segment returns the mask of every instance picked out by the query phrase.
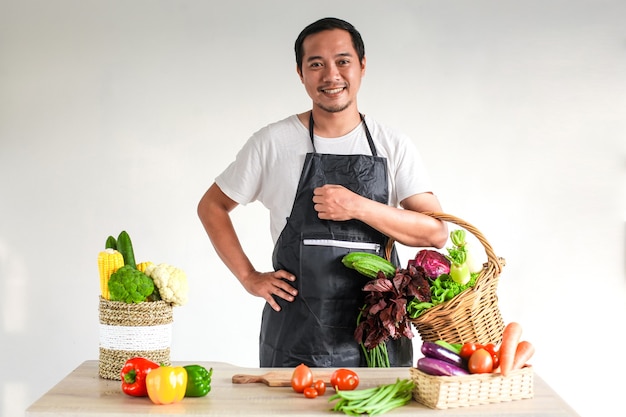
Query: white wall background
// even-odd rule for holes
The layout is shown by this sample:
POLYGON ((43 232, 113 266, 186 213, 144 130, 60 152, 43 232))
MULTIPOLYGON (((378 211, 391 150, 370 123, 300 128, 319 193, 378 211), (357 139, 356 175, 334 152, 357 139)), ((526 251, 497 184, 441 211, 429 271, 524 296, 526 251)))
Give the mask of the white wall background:
MULTIPOLYGON (((23 410, 79 364, 98 355, 98 278, 96 258, 107 236, 126 229, 134 240, 137 259, 172 263, 187 271, 192 289, 190 303, 175 310, 173 361, 223 361, 257 367, 257 340, 262 302, 246 293, 218 260, 196 216, 196 202, 252 132, 272 121, 309 108, 309 101, 296 75, 292 47, 299 30, 317 18, 331 15, 351 20, 364 35, 369 66, 359 101, 361 110, 410 134, 425 157, 445 210, 476 225, 508 262, 498 287, 504 321, 519 321, 538 350, 533 362, 538 373, 583 416, 594 416, 596 404, 617 407, 624 390, 625 295, 626 91, 626 3, 618 0, 330 1, 174 1, 0 0, 0 416, 22 415, 23 410)), ((259 204, 237 209, 234 214, 243 243, 259 269, 270 269, 271 246, 266 213, 259 204)), ((402 248, 405 260, 415 251, 402 248)))

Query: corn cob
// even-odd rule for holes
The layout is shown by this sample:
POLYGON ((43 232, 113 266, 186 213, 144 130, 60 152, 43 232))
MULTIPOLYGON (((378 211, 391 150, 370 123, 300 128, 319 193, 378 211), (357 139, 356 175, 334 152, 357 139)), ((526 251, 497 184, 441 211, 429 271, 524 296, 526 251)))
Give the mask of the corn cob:
POLYGON ((142 262, 136 265, 137 269, 138 270, 144 273, 145 273, 147 267, 151 265, 153 265, 153 263, 149 261, 144 261, 146 262, 142 262))
POLYGON ((99 270, 101 294, 103 298, 110 299, 108 284, 111 274, 124 265, 124 260, 122 254, 116 250, 109 248, 100 252, 98 256, 98 266, 99 270))

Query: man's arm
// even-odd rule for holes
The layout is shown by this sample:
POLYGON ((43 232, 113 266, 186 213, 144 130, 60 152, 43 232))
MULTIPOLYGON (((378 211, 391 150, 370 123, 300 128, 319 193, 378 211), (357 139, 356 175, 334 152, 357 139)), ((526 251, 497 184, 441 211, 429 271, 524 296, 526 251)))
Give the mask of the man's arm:
POLYGON ((313 200, 320 219, 343 221, 353 219, 357 219, 367 224, 404 245, 412 247, 431 247, 442 248, 446 243, 448 236, 447 225, 443 222, 421 213, 424 212, 442 212, 441 206, 436 196, 431 193, 420 193, 407 198, 401 202, 402 208, 397 208, 365 198, 341 186, 329 184, 315 189, 313 200))
POLYGON ((214 183, 207 191, 201 199, 198 205, 197 212, 200 219, 219 257, 247 291, 253 295, 264 298, 277 312, 281 309, 274 299, 275 295, 288 301, 292 301, 297 294, 296 289, 283 280, 294 281, 296 277, 284 270, 262 273, 256 270, 243 250, 229 214, 238 204, 230 198, 214 183))

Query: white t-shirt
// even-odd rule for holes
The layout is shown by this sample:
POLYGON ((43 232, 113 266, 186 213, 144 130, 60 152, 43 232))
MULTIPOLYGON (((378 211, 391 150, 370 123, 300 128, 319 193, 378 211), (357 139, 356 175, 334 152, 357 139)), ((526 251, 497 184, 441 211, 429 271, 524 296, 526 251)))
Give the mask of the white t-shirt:
MULTIPOLYGON (((264 127, 252 135, 238 153, 235 160, 215 179, 216 183, 226 195, 239 204, 244 205, 254 201, 259 201, 270 210, 270 225, 272 240, 276 242, 285 225, 292 208, 306 154, 313 151, 308 129, 302 124, 296 114, 264 127)), ((412 195, 432 191, 430 180, 417 149, 407 136, 381 124, 366 115, 365 120, 373 139, 378 156, 387 158, 390 205, 397 207, 400 201, 412 195)), ((359 124, 355 129, 344 136, 336 138, 326 138, 314 136, 316 152, 326 154, 371 154, 363 125, 359 124)))

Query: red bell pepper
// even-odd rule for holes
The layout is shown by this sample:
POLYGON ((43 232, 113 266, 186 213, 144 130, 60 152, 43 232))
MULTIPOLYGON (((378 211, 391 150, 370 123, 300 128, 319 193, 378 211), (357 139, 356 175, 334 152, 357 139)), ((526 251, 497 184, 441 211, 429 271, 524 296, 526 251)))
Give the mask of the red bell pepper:
POLYGON ((138 397, 143 397, 148 396, 146 385, 146 375, 153 369, 160 368, 160 365, 152 361, 142 357, 135 357, 127 360, 121 371, 122 386, 122 390, 125 394, 138 397))

